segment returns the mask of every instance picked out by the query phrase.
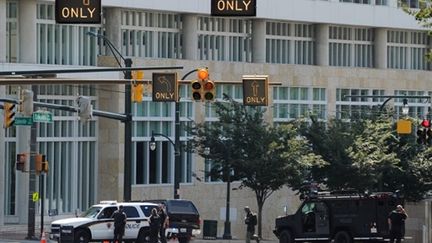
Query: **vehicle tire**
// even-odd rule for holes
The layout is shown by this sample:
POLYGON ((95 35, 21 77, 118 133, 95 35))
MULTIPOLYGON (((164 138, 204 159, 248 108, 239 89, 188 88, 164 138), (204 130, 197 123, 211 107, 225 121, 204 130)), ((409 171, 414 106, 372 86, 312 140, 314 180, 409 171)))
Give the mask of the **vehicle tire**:
POLYGON ((182 237, 178 238, 179 243, 189 243, 189 239, 186 237, 182 237))
POLYGON ((337 232, 334 238, 334 243, 352 243, 353 241, 350 235, 345 231, 341 231, 337 232))
POLYGON ((150 232, 148 230, 142 229, 141 229, 138 235, 138 238, 136 242, 139 243, 146 243, 150 242, 150 232))
POLYGON ((291 232, 289 230, 286 230, 282 231, 279 237, 279 243, 292 243, 294 242, 291 232))
POLYGON ((74 234, 74 242, 77 243, 88 243, 90 240, 90 236, 88 232, 86 230, 82 229, 78 229, 74 234))

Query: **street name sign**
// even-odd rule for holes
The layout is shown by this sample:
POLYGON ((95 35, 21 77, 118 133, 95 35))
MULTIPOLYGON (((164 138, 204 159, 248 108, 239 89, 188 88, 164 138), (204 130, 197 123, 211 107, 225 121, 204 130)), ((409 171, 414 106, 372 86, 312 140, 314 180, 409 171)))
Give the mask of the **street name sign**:
POLYGON ((268 75, 243 75, 242 79, 243 83, 243 104, 246 106, 268 106, 268 75))
POLYGON ((53 121, 52 114, 51 112, 43 111, 39 112, 34 112, 32 116, 34 122, 48 122, 48 123, 53 121))
POLYGON ((65 24, 101 24, 101 11, 102 9, 101 4, 101 0, 55 0, 55 17, 56 23, 65 24))
POLYGON ((33 118, 31 117, 15 117, 15 120, 14 125, 18 126, 22 125, 25 126, 29 126, 33 125, 33 118))
POLYGON ((178 100, 178 90, 177 73, 173 72, 175 73, 153 73, 152 86, 152 98, 153 102, 177 102, 178 100))
POLYGON ((214 16, 256 16, 256 0, 211 0, 211 15, 214 16))

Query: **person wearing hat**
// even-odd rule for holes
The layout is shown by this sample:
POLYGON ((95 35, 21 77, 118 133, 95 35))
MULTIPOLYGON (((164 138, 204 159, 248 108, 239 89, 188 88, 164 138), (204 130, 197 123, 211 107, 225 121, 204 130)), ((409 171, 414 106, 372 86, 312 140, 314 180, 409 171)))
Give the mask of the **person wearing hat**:
POLYGON ((250 242, 251 239, 255 239, 257 242, 258 243, 260 238, 255 235, 255 226, 257 223, 257 218, 256 214, 252 212, 248 206, 244 206, 246 207, 244 209, 246 214, 245 219, 245 224, 247 225, 246 234, 246 243, 250 243, 250 242))
POLYGON ((403 236, 404 228, 404 222, 408 216, 404 209, 401 205, 397 205, 396 209, 391 212, 388 217, 388 221, 390 232, 390 243, 394 243, 396 239, 396 243, 400 243, 403 236))

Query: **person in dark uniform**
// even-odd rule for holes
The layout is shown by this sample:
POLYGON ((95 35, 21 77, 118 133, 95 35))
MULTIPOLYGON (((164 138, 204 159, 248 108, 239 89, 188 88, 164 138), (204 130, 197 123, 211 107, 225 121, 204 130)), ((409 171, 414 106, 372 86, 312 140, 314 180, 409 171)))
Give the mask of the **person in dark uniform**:
POLYGON ((257 223, 257 218, 256 214, 252 212, 248 206, 247 205, 244 209, 246 214, 245 219, 245 224, 247 225, 246 234, 246 243, 250 243, 251 238, 252 239, 255 239, 257 243, 259 243, 259 237, 255 235, 255 226, 257 223))
POLYGON ((388 221, 390 232, 390 243, 394 243, 396 239, 396 243, 400 243, 403 236, 404 228, 404 222, 408 216, 404 209, 401 205, 397 205, 396 209, 391 212, 388 217, 388 221))
POLYGON ((155 208, 153 208, 151 212, 151 215, 149 219, 150 229, 150 243, 158 243, 158 236, 160 231, 161 225, 161 220, 158 214, 158 210, 155 208))
POLYGON ((167 215, 165 211, 164 206, 163 204, 159 204, 158 211, 158 216, 159 214, 161 224, 159 234, 159 238, 161 243, 166 243, 165 228, 166 230, 167 224, 166 226, 167 215))
POLYGON ((114 241, 112 242, 116 243, 116 241, 119 243, 121 243, 125 230, 125 228, 127 217, 123 210, 123 205, 120 205, 118 210, 117 210, 113 213, 112 217, 114 220, 114 241))

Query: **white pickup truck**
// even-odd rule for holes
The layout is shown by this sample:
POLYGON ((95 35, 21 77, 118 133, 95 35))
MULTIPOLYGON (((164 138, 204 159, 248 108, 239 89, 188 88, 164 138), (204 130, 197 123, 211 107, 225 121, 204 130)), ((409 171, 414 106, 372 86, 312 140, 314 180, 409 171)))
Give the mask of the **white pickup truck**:
POLYGON ((125 233, 123 239, 126 241, 147 242, 149 239, 149 224, 148 220, 152 209, 158 207, 158 204, 147 202, 124 202, 122 203, 114 201, 102 201, 102 202, 91 207, 79 217, 69 218, 52 221, 51 226, 50 239, 58 241, 60 240, 61 227, 66 226, 73 226, 74 241, 77 242, 86 243, 92 241, 102 241, 107 240, 111 241, 114 237, 114 223, 111 217, 114 211, 117 210, 120 205, 123 205, 123 210, 127 216, 127 221, 125 229, 125 233))

